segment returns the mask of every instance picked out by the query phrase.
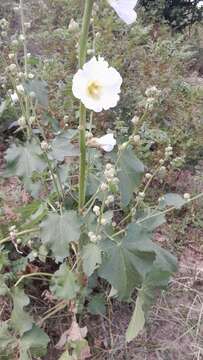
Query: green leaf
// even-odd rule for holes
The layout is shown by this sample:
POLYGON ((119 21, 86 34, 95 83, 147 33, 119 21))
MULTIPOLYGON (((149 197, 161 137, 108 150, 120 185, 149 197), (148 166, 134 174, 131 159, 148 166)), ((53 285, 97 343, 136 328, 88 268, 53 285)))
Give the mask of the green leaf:
POLYGON ((118 176, 120 181, 119 186, 121 194, 122 202, 124 206, 127 206, 132 198, 133 192, 135 191, 141 180, 144 172, 144 166, 142 162, 135 156, 133 150, 130 148, 126 148, 126 149, 122 151, 118 164, 118 176))
POLYGON ((143 297, 138 295, 136 300, 136 304, 135 309, 127 330, 126 333, 126 341, 129 342, 133 340, 139 333, 144 327, 145 323, 145 315, 142 307, 143 305, 143 297))
POLYGON ((155 230, 158 227, 165 223, 166 221, 165 215, 163 213, 156 210, 152 211, 150 210, 145 216, 137 221, 137 222, 141 221, 140 222, 145 229, 149 232, 151 232, 155 230))
POLYGON ((7 322, 1 322, 0 329, 0 347, 1 353, 9 350, 9 347, 15 347, 16 342, 17 342, 15 337, 10 334, 8 324, 7 322))
POLYGON ((19 331, 20 335, 22 335, 27 331, 28 331, 32 328, 33 322, 31 317, 28 313, 24 311, 24 307, 28 305, 29 305, 30 301, 28 296, 25 294, 23 290, 17 287, 16 287, 12 290, 13 306, 13 310, 11 316, 11 321, 12 325, 18 333, 19 331))
POLYGON ((28 142, 24 145, 20 145, 12 144, 7 151, 5 158, 7 162, 8 172, 8 176, 14 175, 21 177, 26 177, 30 178, 35 170, 40 172, 45 169, 47 165, 45 161, 41 158, 42 152, 38 144, 33 141, 32 142, 28 142))
POLYGON ((11 271, 16 274, 19 273, 21 273, 25 271, 28 263, 28 257, 20 257, 20 258, 16 260, 12 260, 10 267, 11 267, 11 271))
POLYGON ((40 190, 41 192, 43 187, 42 183, 37 181, 38 182, 33 182, 31 178, 26 177, 26 178, 23 179, 23 182, 25 190, 35 199, 39 198, 40 190))
POLYGON ((156 259, 150 272, 146 276, 144 280, 141 288, 138 292, 137 297, 135 309, 126 333, 126 341, 129 342, 135 338, 140 332, 143 328, 145 324, 145 320, 150 307, 156 299, 157 290, 166 289, 171 276, 177 269, 177 262, 174 256, 165 250, 156 245, 156 259))
POLYGON ((99 247, 95 244, 91 243, 84 247, 82 254, 83 265, 83 269, 85 273, 89 278, 98 267, 101 263, 102 262, 101 255, 101 251, 99 247))
POLYGON ((78 132, 74 130, 70 130, 68 131, 56 136, 54 140, 53 140, 51 144, 52 150, 50 153, 51 155, 55 160, 62 161, 64 160, 64 157, 73 156, 79 156, 79 147, 72 143, 73 139, 77 133, 78 132))
POLYGON ((127 236, 117 242, 106 241, 103 245, 103 250, 106 251, 102 264, 99 270, 99 275, 109 281, 114 288, 118 291, 118 296, 122 299, 128 299, 135 287, 140 287, 144 276, 150 271, 156 256, 153 243, 151 240, 152 234, 140 225, 132 224, 128 226, 127 236))
MULTIPOLYGON (((144 227, 144 223, 133 223, 128 226, 126 236, 116 242, 104 241, 106 242, 101 243, 102 249, 105 253, 102 264, 98 271, 99 275, 100 276, 108 281, 118 293, 118 296, 122 299, 128 299, 135 288, 140 288, 148 273, 150 273, 155 265, 158 264, 161 271, 165 271, 172 273, 176 271, 176 258, 168 252, 157 245, 152 240, 153 236, 152 229, 154 229, 155 225, 152 220, 151 225, 148 221, 148 227, 144 227)), ((162 219, 158 222, 155 223, 159 225, 162 219)))
POLYGON ((49 107, 48 106, 48 89, 46 81, 35 79, 31 80, 28 80, 23 84, 26 91, 29 96, 30 94, 30 93, 34 92, 37 102, 45 108, 49 107))
POLYGON ((167 193, 161 198, 160 205, 162 207, 168 206, 175 207, 177 209, 181 209, 187 202, 181 195, 174 193, 167 193))
POLYGON ((52 281, 50 288, 52 292, 56 297, 60 299, 71 300, 75 298, 80 288, 80 287, 77 282, 77 278, 75 274, 69 270, 65 262, 60 267, 58 271, 57 270, 53 276, 52 281))
POLYGON ((69 211, 61 215, 54 213, 50 213, 45 221, 41 222, 41 238, 44 245, 48 248, 52 250, 53 254, 58 261, 61 261, 69 255, 69 246, 70 242, 78 242, 80 235, 80 227, 81 223, 79 217, 75 211, 69 211))
MULTIPOLYGON (((26 359, 26 355, 30 354, 34 357, 40 357, 46 355, 47 350, 47 346, 50 340, 47 334, 41 329, 38 326, 34 325, 31 330, 26 332, 22 337, 20 343, 20 360, 26 359)), ((30 359, 30 357, 27 358, 30 359)))
POLYGON ((88 305, 88 310, 91 314, 96 315, 101 314, 105 314, 106 310, 105 302, 105 298, 104 295, 100 294, 95 294, 97 295, 94 295, 88 305))

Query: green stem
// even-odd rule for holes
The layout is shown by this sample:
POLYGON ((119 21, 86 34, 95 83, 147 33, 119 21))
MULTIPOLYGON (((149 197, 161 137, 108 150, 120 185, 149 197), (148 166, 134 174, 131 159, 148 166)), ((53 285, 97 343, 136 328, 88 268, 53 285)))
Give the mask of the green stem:
MULTIPOLYGON (((85 202, 85 189, 86 167, 86 143, 85 139, 86 123, 86 108, 81 102, 80 107, 80 122, 79 126, 80 134, 80 165, 79 188, 79 210, 82 210, 83 206, 85 202)), ((81 34, 80 41, 79 66, 80 68, 82 68, 85 63, 86 59, 87 49, 88 35, 93 5, 94 0, 86 0, 85 4, 85 8, 83 17, 83 21, 81 34)))
MULTIPOLYGON (((166 214, 172 211, 178 209, 174 206, 171 207, 161 212, 158 212, 151 215, 145 217, 141 219, 133 223, 135 224, 139 224, 144 222, 150 219, 160 215, 166 214)), ((202 197, 203 197, 203 193, 201 193, 197 195, 188 200, 185 204, 186 205, 187 205, 192 202, 202 197)), ((123 229, 117 232, 112 235, 113 238, 117 236, 118 236, 126 231, 126 229, 123 229)))
POLYGON ((43 272, 37 272, 39 273, 35 272, 37 273, 33 273, 22 275, 15 284, 14 286, 17 287, 21 282, 22 281, 27 278, 38 276, 52 277, 53 275, 54 274, 43 272))
MULTIPOLYGON (((41 229, 37 228, 33 228, 35 229, 30 229, 24 230, 20 232, 17 233, 16 236, 17 237, 31 233, 37 232, 41 229)), ((2 244, 10 241, 10 236, 8 236, 6 237, 1 240, 0 241, 0 245, 2 245, 2 244)))

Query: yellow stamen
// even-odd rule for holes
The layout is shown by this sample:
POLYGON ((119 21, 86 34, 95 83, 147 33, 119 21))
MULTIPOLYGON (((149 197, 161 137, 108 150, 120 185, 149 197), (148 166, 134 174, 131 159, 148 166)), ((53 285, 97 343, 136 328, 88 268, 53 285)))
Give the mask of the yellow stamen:
POLYGON ((102 87, 98 81, 92 81, 90 82, 89 83, 87 89, 88 95, 95 99, 98 99, 100 97, 101 93, 101 91, 102 87))

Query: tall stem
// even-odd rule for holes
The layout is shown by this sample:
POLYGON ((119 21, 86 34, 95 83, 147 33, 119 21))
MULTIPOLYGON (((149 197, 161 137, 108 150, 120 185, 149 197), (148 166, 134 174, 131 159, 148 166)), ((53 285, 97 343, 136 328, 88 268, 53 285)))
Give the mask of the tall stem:
POLYGON ((23 0, 20 0, 20 11, 21 21, 22 33, 24 37, 23 43, 24 49, 24 62, 25 74, 27 80, 28 70, 27 53, 27 44, 25 23, 24 19, 24 15, 23 0))
MULTIPOLYGON (((79 188, 79 210, 82 210, 85 202, 85 195, 86 161, 86 143, 85 139, 86 123, 86 109, 82 103, 80 103, 80 122, 79 126, 80 138, 80 165, 79 188)), ((85 4, 85 8, 83 17, 83 21, 81 34, 80 41, 79 66, 81 68, 82 68, 86 60, 87 49, 88 35, 93 5, 94 0, 86 0, 85 4)))

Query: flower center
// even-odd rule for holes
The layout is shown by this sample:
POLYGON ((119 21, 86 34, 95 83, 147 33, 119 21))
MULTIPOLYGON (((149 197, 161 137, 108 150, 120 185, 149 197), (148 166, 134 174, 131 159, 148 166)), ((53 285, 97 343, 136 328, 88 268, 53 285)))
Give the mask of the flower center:
POLYGON ((101 95, 102 86, 101 85, 98 81, 90 81, 87 88, 88 95, 92 97, 94 99, 99 99, 99 98, 101 95))

